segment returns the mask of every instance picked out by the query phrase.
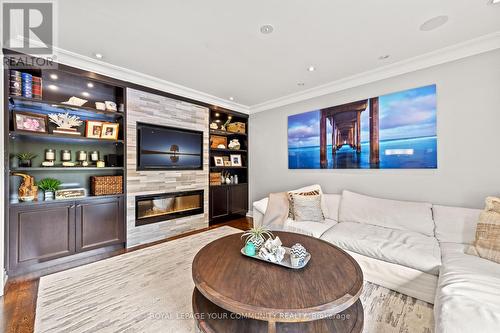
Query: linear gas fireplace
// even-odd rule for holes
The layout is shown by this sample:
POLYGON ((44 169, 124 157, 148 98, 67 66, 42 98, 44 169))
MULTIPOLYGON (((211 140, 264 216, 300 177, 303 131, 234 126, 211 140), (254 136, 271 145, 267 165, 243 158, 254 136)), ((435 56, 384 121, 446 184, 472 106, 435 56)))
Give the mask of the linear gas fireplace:
POLYGON ((203 201, 204 195, 204 190, 198 190, 196 191, 189 191, 142 196, 136 196, 136 226, 148 224, 182 217, 204 213, 203 201))

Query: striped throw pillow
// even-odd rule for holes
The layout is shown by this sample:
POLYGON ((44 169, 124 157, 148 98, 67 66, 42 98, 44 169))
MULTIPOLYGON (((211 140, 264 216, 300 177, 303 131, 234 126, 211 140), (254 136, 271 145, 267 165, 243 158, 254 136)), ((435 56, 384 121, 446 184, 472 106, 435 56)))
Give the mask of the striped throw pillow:
POLYGON ((303 221, 320 222, 324 222, 324 216, 321 207, 321 195, 308 195, 292 194, 293 206, 293 210, 294 220, 298 222, 303 221))
POLYGON ((295 220, 293 209, 294 204, 293 195, 308 196, 320 195, 320 194, 319 190, 311 190, 313 191, 297 192, 292 191, 288 192, 289 202, 289 209, 288 218, 295 220))
POLYGON ((486 206, 484 210, 481 214, 476 229, 476 237, 472 246, 468 248, 467 253, 498 263, 500 263, 500 198, 488 197, 486 200, 486 206))

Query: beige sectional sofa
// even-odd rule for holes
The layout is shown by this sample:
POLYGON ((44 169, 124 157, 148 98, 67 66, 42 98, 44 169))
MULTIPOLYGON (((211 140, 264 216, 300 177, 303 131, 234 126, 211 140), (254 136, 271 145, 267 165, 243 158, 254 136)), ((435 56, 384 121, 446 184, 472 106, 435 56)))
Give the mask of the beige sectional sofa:
MULTIPOLYGON (((344 249, 356 259, 362 268, 366 280, 430 303, 434 304, 436 332, 500 332, 500 265, 477 257, 465 254, 464 250, 474 239, 476 224, 481 210, 457 207, 440 206, 427 203, 390 200, 371 197, 344 190, 342 194, 323 194, 325 222, 297 222, 290 219, 286 221, 282 229, 307 234, 330 242, 344 249)), ((253 203, 253 216, 255 225, 261 225, 267 206, 267 198, 253 203)))

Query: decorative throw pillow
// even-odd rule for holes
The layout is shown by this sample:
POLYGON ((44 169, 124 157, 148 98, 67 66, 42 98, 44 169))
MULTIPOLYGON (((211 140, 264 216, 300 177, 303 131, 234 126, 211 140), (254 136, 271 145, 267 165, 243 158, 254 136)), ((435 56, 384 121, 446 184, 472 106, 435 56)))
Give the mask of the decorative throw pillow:
POLYGON ((320 195, 320 194, 319 190, 313 190, 309 191, 299 192, 292 191, 288 192, 289 200, 289 210, 288 217, 292 219, 293 220, 295 220, 293 209, 294 204, 293 195, 308 196, 315 196, 320 195))
POLYGON ((324 216, 321 207, 321 195, 318 194, 314 195, 308 195, 292 194, 293 206, 293 210, 294 220, 298 222, 303 221, 320 222, 324 222, 324 216))
POLYGON ((475 255, 485 259, 500 263, 500 198, 488 197, 486 200, 486 206, 483 212, 480 214, 479 221, 476 228, 476 237, 473 245, 468 248, 466 252, 469 254, 475 255))

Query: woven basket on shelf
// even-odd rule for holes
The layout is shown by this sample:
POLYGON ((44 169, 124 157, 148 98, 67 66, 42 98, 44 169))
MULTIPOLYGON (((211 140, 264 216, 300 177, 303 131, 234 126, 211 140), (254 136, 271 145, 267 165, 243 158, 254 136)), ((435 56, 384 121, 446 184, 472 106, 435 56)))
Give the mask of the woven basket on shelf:
POLYGON ((123 192, 123 176, 91 176, 91 194, 95 196, 107 195, 122 194, 123 192))

